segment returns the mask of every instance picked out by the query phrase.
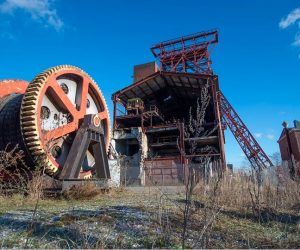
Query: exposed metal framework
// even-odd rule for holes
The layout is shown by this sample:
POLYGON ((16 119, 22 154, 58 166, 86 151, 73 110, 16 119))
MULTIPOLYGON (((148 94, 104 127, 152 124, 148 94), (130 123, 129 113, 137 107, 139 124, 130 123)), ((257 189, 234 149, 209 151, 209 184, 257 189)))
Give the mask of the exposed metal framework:
POLYGON ((269 158, 265 153, 258 143, 254 137, 243 122, 221 91, 219 93, 220 105, 222 117, 230 129, 252 166, 255 170, 259 171, 263 168, 267 168, 273 165, 269 158))
MULTIPOLYGON (((211 65, 210 55, 208 50, 209 46, 218 43, 218 32, 214 30, 212 31, 198 33, 180 38, 163 42, 152 47, 151 50, 155 57, 159 59, 161 70, 165 71, 183 73, 193 73, 213 75, 210 65, 211 65)), ((269 167, 273 165, 268 157, 233 108, 223 94, 219 92, 220 111, 223 118, 232 132, 252 166, 256 170, 269 167)))
POLYGON ((160 43, 151 47, 151 50, 155 57, 159 59, 160 63, 160 68, 164 71, 193 73, 210 74, 212 73, 211 66, 211 62, 208 49, 210 45, 216 44, 218 41, 218 34, 216 30, 211 31, 198 33, 180 38, 163 42, 160 43))
MULTIPOLYGON (((145 185, 158 184, 169 184, 185 182, 188 170, 186 163, 199 163, 202 156, 211 157, 210 169, 215 172, 223 171, 226 167, 224 144, 224 124, 222 120, 226 122, 254 169, 258 171, 272 165, 268 157, 259 145, 250 132, 219 89, 218 77, 212 72, 210 55, 212 46, 218 43, 218 31, 212 31, 199 33, 160 43, 151 47, 151 51, 160 63, 159 71, 154 62, 135 66, 134 71, 134 83, 114 93, 112 97, 114 105, 114 139, 116 147, 116 152, 126 156, 126 161, 130 162, 133 167, 134 171, 128 172, 128 176, 134 180, 139 181, 145 185), (205 88, 211 97, 207 104, 205 115, 201 129, 195 128, 194 131, 204 130, 204 134, 194 134, 186 135, 187 122, 190 115, 189 110, 198 110, 197 104, 199 100, 205 102, 205 88), (129 103, 137 100, 143 101, 142 108, 137 108, 133 111, 129 103), (192 149, 192 142, 196 145, 192 149), (147 174, 141 176, 142 171, 147 174), (123 112, 118 109, 123 107, 123 112)), ((199 116, 194 111, 193 115, 199 116)))

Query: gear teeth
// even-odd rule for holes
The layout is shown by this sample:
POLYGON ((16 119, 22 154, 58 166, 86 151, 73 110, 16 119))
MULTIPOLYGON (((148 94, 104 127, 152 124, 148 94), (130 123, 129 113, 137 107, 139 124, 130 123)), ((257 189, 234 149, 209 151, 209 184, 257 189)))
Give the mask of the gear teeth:
POLYGON ((26 96, 26 98, 24 98, 24 101, 29 101, 37 99, 34 97, 36 96, 31 95, 33 96, 26 96))
POLYGON ((24 106, 29 106, 34 105, 35 107, 36 103, 35 100, 30 100, 28 101, 24 100, 25 103, 26 101, 26 105, 24 106))
POLYGON ((29 111, 34 110, 34 107, 32 106, 25 106, 22 111, 23 114, 25 111, 29 111))
POLYGON ((40 139, 37 137, 39 136, 27 136, 29 137, 25 136, 26 140, 31 141, 40 139))
MULTIPOLYGON (((78 75, 84 75, 91 79, 91 83, 95 89, 99 96, 102 101, 104 107, 102 107, 108 114, 108 118, 105 124, 107 127, 106 142, 109 142, 111 134, 110 135, 109 115, 107 105, 104 98, 102 93, 95 81, 85 72, 79 68, 69 65, 60 65, 48 69, 44 71, 35 77, 29 85, 23 97, 21 108, 20 116, 21 124, 20 122, 21 129, 25 143, 33 158, 37 159, 42 156, 47 154, 45 147, 43 144, 42 137, 40 129, 39 119, 37 119, 38 109, 40 108, 39 103, 42 98, 40 94, 44 88, 47 88, 47 82, 50 76, 59 75, 61 71, 68 70, 76 71, 78 75)), ((47 158, 44 164, 45 168, 45 173, 56 178, 58 177, 58 168, 54 163, 47 158)), ((89 173, 85 172, 81 172, 84 179, 89 179, 93 177, 89 170, 89 173)), ((109 147, 109 143, 107 143, 106 147, 107 151, 109 147)))
POLYGON ((21 130, 26 131, 35 131, 36 133, 36 129, 33 127, 23 127, 23 129, 21 130))
POLYGON ((28 138, 24 138, 27 140, 27 147, 28 145, 30 149, 31 146, 39 146, 40 143, 36 140, 34 141, 29 141, 28 138))
POLYGON ((26 132, 22 133, 26 136, 24 137, 31 136, 37 136, 37 132, 35 131, 29 131, 31 132, 26 132))
POLYGON ((29 126, 35 126, 35 121, 33 120, 31 121, 26 121, 22 122, 22 125, 26 127, 29 126))
MULTIPOLYGON (((34 145, 36 146, 28 146, 29 150, 32 151, 37 151, 38 150, 39 151, 43 149, 38 145, 34 145)), ((44 154, 44 151, 41 153, 44 154)))
POLYGON ((33 153, 32 151, 32 155, 35 156, 39 156, 43 154, 43 151, 41 150, 36 149, 33 153))
POLYGON ((22 111, 22 115, 27 116, 27 115, 30 116, 35 114, 35 111, 34 110, 30 110, 28 111, 22 111))

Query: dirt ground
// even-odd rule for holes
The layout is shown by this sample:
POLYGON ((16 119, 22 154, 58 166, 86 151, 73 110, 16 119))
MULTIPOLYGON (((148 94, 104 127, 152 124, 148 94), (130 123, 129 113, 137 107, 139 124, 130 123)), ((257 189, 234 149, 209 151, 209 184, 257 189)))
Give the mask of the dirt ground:
MULTIPOLYGON (((142 188, 137 187, 124 190, 114 190, 107 194, 101 194, 86 200, 67 199, 63 197, 57 198, 44 198, 40 200, 35 215, 34 210, 37 201, 18 195, 13 195, 9 197, 0 197, 0 248, 7 248, 181 248, 181 237, 183 224, 182 215, 184 200, 184 187, 168 187, 163 189, 158 187, 142 188)), ((218 210, 214 217, 210 227, 206 229, 204 221, 209 217, 204 217, 207 212, 202 201, 193 202, 194 212, 189 220, 186 245, 187 248, 200 248, 204 246, 208 248, 300 248, 300 212, 298 207, 288 213, 282 213, 272 217, 266 222, 259 222, 250 212, 244 213, 225 207, 218 210)))

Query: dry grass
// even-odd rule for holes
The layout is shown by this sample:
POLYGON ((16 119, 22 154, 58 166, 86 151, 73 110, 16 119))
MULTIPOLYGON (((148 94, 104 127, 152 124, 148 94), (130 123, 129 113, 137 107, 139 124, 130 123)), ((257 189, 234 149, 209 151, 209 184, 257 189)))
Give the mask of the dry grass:
MULTIPOLYGON (((251 197, 251 193, 257 185, 249 176, 242 174, 237 174, 233 175, 225 175, 221 180, 211 179, 208 185, 204 185, 204 183, 200 182, 195 189, 194 194, 195 196, 204 198, 213 197, 219 205, 242 211, 247 211, 253 204, 251 197), (219 184, 216 184, 217 180, 219 184)), ((273 185, 267 180, 263 182, 263 183, 260 189, 260 202, 263 207, 273 210, 292 210, 300 206, 300 184, 291 180, 287 180, 284 184, 278 185, 273 185)))
MULTIPOLYGON (((256 203, 251 196, 257 188, 257 184, 248 176, 241 174, 225 175, 222 179, 212 178, 207 182, 199 182, 193 192, 191 199, 191 211, 187 227, 187 248, 297 248, 300 244, 300 203, 299 184, 290 180, 279 186, 275 186, 266 180, 260 188, 259 207, 260 216, 258 216, 256 203)), ((37 211, 29 231, 26 234, 29 244, 32 240, 31 235, 35 228, 36 223, 43 223, 39 216, 39 212, 51 215, 60 215, 60 220, 51 225, 59 230, 66 228, 71 229, 75 227, 77 231, 83 235, 89 235, 89 225, 93 224, 95 230, 105 225, 112 230, 117 225, 124 223, 125 231, 118 231, 114 242, 108 245, 107 240, 100 235, 102 247, 130 247, 131 241, 136 241, 126 230, 144 230, 149 231, 140 242, 140 247, 145 248, 157 247, 166 248, 177 248, 181 246, 181 234, 183 226, 183 210, 185 202, 184 193, 169 194, 156 190, 154 186, 152 193, 146 188, 144 193, 130 193, 121 189, 112 190, 107 194, 102 194, 101 190, 92 182, 88 182, 84 185, 72 187, 59 198, 51 199, 42 196, 41 191, 42 178, 37 173, 28 184, 29 195, 25 196, 23 191, 9 196, 0 195, 0 215, 13 211, 32 211, 35 206, 37 211), (109 208, 106 213, 93 216, 83 215, 72 215, 71 211, 82 209, 92 213, 106 207, 109 208), (136 211, 124 218, 120 215, 125 211, 132 208, 136 211), (138 214, 143 214, 149 216, 142 224, 138 214), (120 209, 117 213, 115 209, 120 209)), ((85 246, 77 242, 78 246, 84 248, 85 246)), ((96 247, 96 245, 87 245, 86 247, 96 247)), ((38 248, 44 245, 37 245, 38 248)))
POLYGON ((300 202, 299 183, 289 180, 284 184, 276 186, 265 180, 260 188, 259 202, 251 196, 259 189, 253 178, 242 174, 226 175, 220 180, 212 178, 208 183, 199 182, 193 193, 193 212, 191 216, 189 227, 200 232, 206 229, 202 241, 196 241, 196 245, 191 245, 192 247, 219 248, 292 248, 299 247, 300 241, 300 202))
POLYGON ((64 198, 68 199, 79 200, 85 200, 92 199, 101 194, 102 192, 100 188, 96 186, 93 182, 87 182, 82 185, 75 185, 63 193, 64 198))

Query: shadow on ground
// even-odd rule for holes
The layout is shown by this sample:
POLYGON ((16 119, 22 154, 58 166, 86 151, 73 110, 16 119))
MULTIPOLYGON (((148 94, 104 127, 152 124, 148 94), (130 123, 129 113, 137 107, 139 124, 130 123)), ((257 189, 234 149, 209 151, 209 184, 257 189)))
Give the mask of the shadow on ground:
POLYGON ((0 227, 1 231, 14 232, 19 232, 26 236, 29 232, 30 238, 42 239, 47 242, 56 241, 59 248, 95 248, 93 247, 102 248, 131 247, 136 242, 141 247, 149 247, 147 241, 144 245, 144 240, 151 225, 149 213, 142 210, 136 207, 122 206, 112 206, 107 208, 90 210, 86 209, 76 209, 64 211, 58 214, 47 214, 47 212, 39 211, 34 222, 32 219, 32 211, 27 210, 23 210, 4 214, 0 216, 0 227), (128 239, 128 243, 120 241, 117 237, 119 234, 128 239))

